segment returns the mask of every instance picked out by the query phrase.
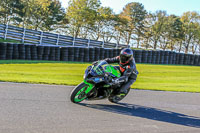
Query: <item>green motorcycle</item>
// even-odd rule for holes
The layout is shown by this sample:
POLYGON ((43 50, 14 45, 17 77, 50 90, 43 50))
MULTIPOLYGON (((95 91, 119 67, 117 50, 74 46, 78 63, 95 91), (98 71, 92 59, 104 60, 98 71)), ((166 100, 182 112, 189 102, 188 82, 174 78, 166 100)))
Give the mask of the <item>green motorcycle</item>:
POLYGON ((117 85, 113 84, 113 80, 121 76, 121 74, 119 70, 116 66, 109 65, 106 61, 100 61, 97 63, 93 64, 93 65, 88 67, 85 71, 84 77, 84 81, 74 88, 71 93, 71 101, 74 103, 78 103, 84 100, 99 100, 107 98, 111 102, 116 103, 123 99, 128 93, 130 89, 129 89, 125 95, 118 95, 119 90, 120 88, 120 84, 117 85))

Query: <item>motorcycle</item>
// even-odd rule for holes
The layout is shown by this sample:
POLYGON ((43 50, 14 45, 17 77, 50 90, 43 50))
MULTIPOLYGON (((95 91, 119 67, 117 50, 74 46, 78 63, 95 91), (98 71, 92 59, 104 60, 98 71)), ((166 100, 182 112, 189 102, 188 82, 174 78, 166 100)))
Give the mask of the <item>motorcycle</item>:
POLYGON ((122 83, 117 84, 117 85, 113 83, 113 82, 115 78, 119 78, 121 75, 120 71, 119 70, 116 66, 109 65, 106 61, 98 61, 98 62, 93 64, 92 66, 88 66, 86 70, 85 71, 84 77, 84 81, 77 86, 72 90, 70 98, 73 103, 78 103, 84 100, 99 100, 103 99, 108 98, 109 101, 113 103, 116 103, 123 99, 128 93, 130 89, 130 87, 128 90, 125 95, 120 96, 118 93, 120 88, 120 86, 122 83))

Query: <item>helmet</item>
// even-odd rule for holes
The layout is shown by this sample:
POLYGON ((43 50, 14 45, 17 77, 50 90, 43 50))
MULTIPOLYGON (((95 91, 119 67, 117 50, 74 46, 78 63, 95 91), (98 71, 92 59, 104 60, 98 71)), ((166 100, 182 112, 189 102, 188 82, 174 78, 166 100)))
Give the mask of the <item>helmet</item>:
POLYGON ((120 53, 120 54, 119 58, 120 56, 119 60, 120 58, 120 62, 121 64, 125 64, 129 63, 129 62, 133 57, 133 51, 129 48, 124 48, 126 49, 122 49, 120 53))

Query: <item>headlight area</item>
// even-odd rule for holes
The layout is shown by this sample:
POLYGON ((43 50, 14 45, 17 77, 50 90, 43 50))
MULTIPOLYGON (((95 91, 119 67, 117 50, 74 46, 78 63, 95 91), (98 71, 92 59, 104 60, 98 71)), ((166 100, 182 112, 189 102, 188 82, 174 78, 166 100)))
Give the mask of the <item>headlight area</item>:
POLYGON ((104 79, 103 77, 94 77, 86 79, 87 82, 95 83, 99 83, 105 80, 104 79))
POLYGON ((85 79, 86 78, 88 74, 84 74, 83 78, 85 79))

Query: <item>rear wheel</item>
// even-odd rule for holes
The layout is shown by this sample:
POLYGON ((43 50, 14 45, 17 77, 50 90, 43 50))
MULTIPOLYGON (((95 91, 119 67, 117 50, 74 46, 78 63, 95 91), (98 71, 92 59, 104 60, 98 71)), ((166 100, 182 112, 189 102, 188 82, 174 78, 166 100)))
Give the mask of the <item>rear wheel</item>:
POLYGON ((111 94, 108 98, 109 101, 113 103, 117 103, 123 99, 123 97, 124 99, 129 92, 130 91, 130 87, 125 94, 111 94))
POLYGON ((73 103, 78 103, 82 101, 87 98, 87 93, 90 93, 85 91, 88 89, 89 85, 88 85, 83 82, 80 84, 72 90, 71 95, 71 97, 70 98, 73 103))

